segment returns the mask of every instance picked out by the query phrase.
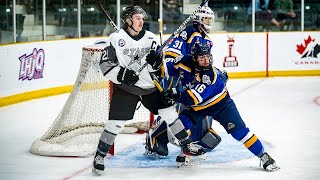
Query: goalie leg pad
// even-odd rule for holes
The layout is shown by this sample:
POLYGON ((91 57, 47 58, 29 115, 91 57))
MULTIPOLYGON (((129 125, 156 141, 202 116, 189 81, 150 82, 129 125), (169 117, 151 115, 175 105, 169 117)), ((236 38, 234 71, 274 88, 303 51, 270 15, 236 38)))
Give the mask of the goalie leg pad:
POLYGON ((150 153, 155 152, 158 154, 162 156, 167 156, 168 154, 168 149, 167 145, 169 141, 168 142, 167 131, 167 124, 166 122, 162 120, 160 116, 158 116, 158 118, 153 122, 152 126, 148 132, 146 136, 146 151, 145 155, 149 154, 150 153))
POLYGON ((153 152, 154 152, 159 155, 162 156, 167 156, 169 152, 168 151, 168 145, 167 147, 168 142, 167 138, 166 133, 162 133, 160 136, 155 139, 154 138, 154 142, 149 142, 147 139, 146 147, 147 145, 146 149, 152 153, 153 152), (151 149, 150 143, 153 143, 153 147, 151 149))
POLYGON ((174 106, 170 106, 170 107, 162 109, 159 109, 158 112, 159 112, 159 116, 160 116, 165 120, 167 124, 171 124, 172 123, 178 118, 178 114, 176 110, 176 107, 174 106))
POLYGON ((172 133, 174 136, 175 137, 179 140, 180 144, 181 145, 185 145, 191 142, 191 138, 190 140, 189 135, 185 128, 184 124, 182 122, 178 117, 173 123, 169 124, 168 132, 169 131, 171 131, 167 133, 172 133))
POLYGON ((213 150, 221 141, 221 137, 210 129, 202 138, 200 141, 200 145, 201 145, 209 150, 213 150))

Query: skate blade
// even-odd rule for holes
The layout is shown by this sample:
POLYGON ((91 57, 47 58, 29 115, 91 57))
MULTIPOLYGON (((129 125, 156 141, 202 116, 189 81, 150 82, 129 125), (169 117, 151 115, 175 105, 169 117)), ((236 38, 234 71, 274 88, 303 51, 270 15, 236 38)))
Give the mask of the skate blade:
POLYGON ((99 176, 104 172, 101 170, 97 170, 99 169, 92 168, 92 172, 95 176, 99 176))
POLYGON ((272 164, 268 166, 265 170, 269 172, 273 172, 278 170, 281 168, 279 166, 272 164))

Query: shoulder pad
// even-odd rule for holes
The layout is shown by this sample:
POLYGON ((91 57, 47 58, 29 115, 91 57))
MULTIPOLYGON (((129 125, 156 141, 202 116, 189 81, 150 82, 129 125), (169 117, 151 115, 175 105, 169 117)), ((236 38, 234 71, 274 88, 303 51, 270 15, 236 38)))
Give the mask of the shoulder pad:
POLYGON ((186 27, 179 35, 184 41, 187 41, 193 33, 197 31, 197 30, 194 26, 190 25, 186 27))

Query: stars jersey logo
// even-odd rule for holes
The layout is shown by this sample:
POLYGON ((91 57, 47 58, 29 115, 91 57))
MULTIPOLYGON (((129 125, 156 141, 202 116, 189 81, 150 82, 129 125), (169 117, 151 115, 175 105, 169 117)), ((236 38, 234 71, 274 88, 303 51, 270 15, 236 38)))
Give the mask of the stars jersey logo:
POLYGON ((148 49, 146 48, 142 48, 140 51, 140 48, 131 48, 130 51, 131 52, 126 55, 129 56, 131 60, 128 65, 129 66, 135 63, 139 64, 141 67, 141 59, 146 55, 149 50, 149 47, 148 49))
POLYGON ((125 50, 124 48, 123 54, 127 56, 131 59, 129 63, 128 62, 128 66, 129 66, 136 63, 137 63, 140 67, 142 63, 141 62, 142 58, 149 52, 150 48, 126 48, 125 50))

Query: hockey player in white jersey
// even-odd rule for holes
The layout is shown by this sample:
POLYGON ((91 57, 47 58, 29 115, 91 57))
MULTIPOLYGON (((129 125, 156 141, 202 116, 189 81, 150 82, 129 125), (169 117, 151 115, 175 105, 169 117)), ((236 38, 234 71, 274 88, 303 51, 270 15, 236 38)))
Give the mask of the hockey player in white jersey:
MULTIPOLYGON (((157 37, 152 33, 143 29, 143 25, 144 21, 147 17, 146 13, 140 6, 129 6, 124 9, 122 16, 124 23, 124 27, 118 31, 111 34, 107 41, 100 63, 100 67, 103 74, 105 76, 114 83, 114 87, 110 106, 109 117, 104 130, 101 135, 94 158, 92 172, 98 175, 104 170, 104 158, 114 142, 116 136, 120 133, 124 126, 125 121, 132 119, 138 102, 140 101, 148 110, 154 114, 159 114, 160 116, 167 115, 165 119, 172 133, 179 141, 179 145, 181 146, 182 152, 197 156, 205 153, 204 149, 193 144, 188 136, 188 134, 180 120, 174 106, 171 104, 161 102, 161 93, 155 86, 151 77, 150 73, 160 68, 162 62, 156 61, 141 70, 141 68, 146 61, 146 57, 149 53, 151 49, 155 50, 158 44, 157 37)), ((161 60, 161 54, 153 57, 161 60)))

